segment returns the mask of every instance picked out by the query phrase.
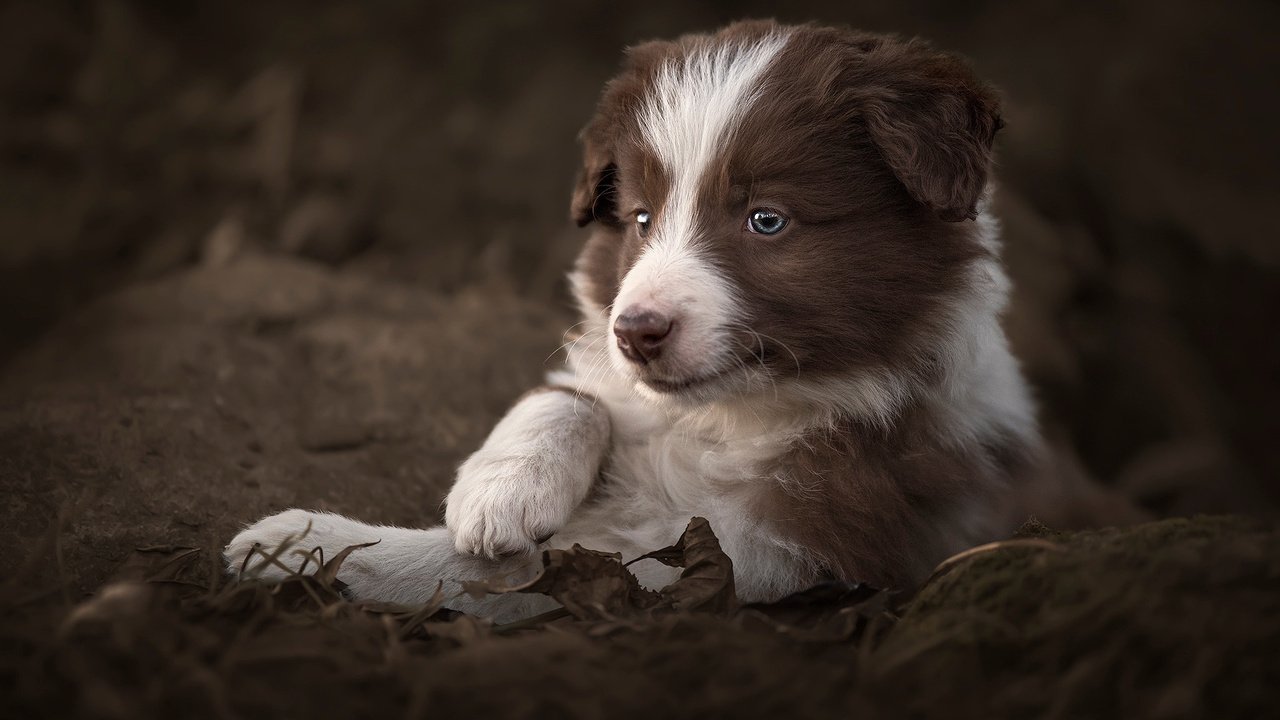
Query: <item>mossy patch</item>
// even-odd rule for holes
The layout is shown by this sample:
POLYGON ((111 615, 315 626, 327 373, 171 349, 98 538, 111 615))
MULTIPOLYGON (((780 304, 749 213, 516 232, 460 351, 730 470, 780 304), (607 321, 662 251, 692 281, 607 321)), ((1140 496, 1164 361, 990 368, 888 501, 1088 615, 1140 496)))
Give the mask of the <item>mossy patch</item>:
POLYGON ((1069 534, 1038 532, 1054 546, 997 548, 975 556, 923 588, 877 652, 879 681, 896 689, 922 710, 943 705, 1000 708, 999 714, 1051 710, 1062 716, 1124 713, 1232 717, 1266 707, 1280 676, 1280 532, 1261 522, 1232 517, 1165 520, 1129 528, 1069 534))

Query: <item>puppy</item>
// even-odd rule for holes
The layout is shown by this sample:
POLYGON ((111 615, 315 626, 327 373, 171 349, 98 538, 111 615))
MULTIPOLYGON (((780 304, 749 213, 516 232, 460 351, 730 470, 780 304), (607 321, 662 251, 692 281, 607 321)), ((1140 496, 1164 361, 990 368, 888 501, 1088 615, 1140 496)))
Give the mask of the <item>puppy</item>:
MULTIPOLYGON (((350 556, 341 575, 355 597, 406 603, 424 601, 438 583, 503 575, 520 581, 539 567, 538 549, 581 545, 631 558, 674 542, 693 515, 706 516, 732 559, 738 593, 746 601, 768 601, 832 578, 909 591, 950 553, 1009 534, 1016 525, 1012 493, 1035 468, 1040 446, 1032 402, 999 322, 1010 286, 1001 264, 997 223, 986 208, 993 138, 1001 125, 996 97, 961 61, 919 42, 837 29, 744 21, 717 32, 632 47, 583 134, 584 167, 572 198, 572 217, 592 231, 569 279, 584 318, 563 370, 523 397, 458 471, 441 527, 423 530, 371 526, 337 515, 291 510, 261 520, 240 533, 225 550, 237 570, 255 543, 268 549, 311 528, 300 546, 334 553, 351 544, 381 541, 350 556)), ((543 609, 545 597, 458 598, 455 608, 507 619, 543 609)), ((644 585, 657 588, 673 580, 677 571, 648 559, 631 566, 644 585)))

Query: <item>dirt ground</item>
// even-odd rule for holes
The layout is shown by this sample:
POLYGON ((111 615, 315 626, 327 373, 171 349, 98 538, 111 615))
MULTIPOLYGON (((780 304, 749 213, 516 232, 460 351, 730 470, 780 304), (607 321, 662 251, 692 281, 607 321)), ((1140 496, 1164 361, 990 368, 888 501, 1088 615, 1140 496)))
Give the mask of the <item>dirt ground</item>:
POLYGON ((1278 704, 1280 444, 1280 350, 1272 328, 1280 300, 1280 250, 1272 216, 1280 201, 1274 37, 1280 14, 1274 3, 895 3, 489 3, 475 7, 402 2, 203 4, 15 1, 0 5, 0 548, 0 685, 7 717, 282 716, 485 712, 492 715, 763 715, 1260 717, 1278 704), (243 522, 291 505, 331 510, 382 523, 433 524, 454 469, 514 399, 553 365, 562 331, 573 322, 562 278, 582 239, 566 220, 579 129, 625 45, 752 16, 833 22, 927 37, 967 55, 1006 95, 997 203, 1017 293, 1007 323, 1064 466, 1084 472, 1159 517, 1218 516, 1067 536, 1046 532, 963 562, 933 582, 912 604, 837 592, 788 608, 668 613, 613 626, 596 618, 569 618, 529 630, 338 602, 330 587, 295 582, 282 598, 222 586, 212 554, 243 522))

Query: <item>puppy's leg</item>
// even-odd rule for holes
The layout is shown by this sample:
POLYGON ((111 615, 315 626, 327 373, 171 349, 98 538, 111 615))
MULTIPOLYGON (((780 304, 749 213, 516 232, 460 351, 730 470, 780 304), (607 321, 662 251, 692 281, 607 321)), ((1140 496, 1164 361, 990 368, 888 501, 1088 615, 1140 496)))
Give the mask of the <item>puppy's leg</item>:
POLYGON ((485 444, 460 467, 454 486, 448 496, 445 519, 459 552, 493 558, 514 554, 527 554, 563 527, 590 490, 609 442, 610 424, 607 410, 592 398, 555 386, 534 391, 520 400, 491 433, 485 444))
POLYGON ((438 583, 443 581, 447 607, 504 621, 529 616, 556 607, 554 601, 542 596, 515 594, 488 596, 477 600, 461 592, 461 580, 505 579, 508 585, 529 580, 541 565, 537 556, 525 555, 496 561, 457 553, 449 533, 443 526, 424 530, 369 525, 339 515, 293 509, 267 517, 240 532, 225 549, 230 571, 238 574, 243 566, 246 576, 272 580, 283 579, 288 573, 252 550, 256 545, 268 555, 287 541, 292 546, 277 558, 293 572, 304 568, 309 574, 318 570, 318 552, 307 562, 303 556, 321 547, 325 560, 347 547, 377 541, 376 545, 355 550, 343 562, 338 574, 354 598, 412 605, 424 603, 434 594, 438 583))

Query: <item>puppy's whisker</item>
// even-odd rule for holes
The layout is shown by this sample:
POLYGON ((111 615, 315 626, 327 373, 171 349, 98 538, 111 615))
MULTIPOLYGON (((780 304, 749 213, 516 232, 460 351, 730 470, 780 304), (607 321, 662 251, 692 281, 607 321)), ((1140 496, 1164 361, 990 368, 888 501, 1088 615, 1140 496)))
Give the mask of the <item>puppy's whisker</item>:
MULTIPOLYGON (((583 391, 583 383, 579 382, 574 386, 574 397, 575 401, 574 405, 575 417, 578 414, 581 403, 583 391)), ((593 348, 604 338, 602 336, 594 339, 586 346, 582 349, 582 353, 589 354, 593 348)), ((598 394, 593 392, 593 397, 598 397, 598 394)), ((594 410, 594 401, 592 407, 594 410)))
MULTIPOLYGON (((583 354, 588 356, 588 371, 580 382, 575 385, 575 400, 581 401, 584 388, 591 393, 593 400, 591 406, 593 411, 600 395, 594 385, 596 374, 596 369, 600 364, 601 353, 591 353, 592 349, 605 338, 603 334, 594 339, 582 350, 583 354)), ((579 406, 575 402, 575 408, 579 406)))
POLYGON ((738 328, 755 337, 759 346, 759 357, 763 358, 766 352, 764 341, 767 339, 791 355, 796 369, 796 378, 799 379, 801 375, 802 367, 797 355, 788 345, 777 338, 754 329, 741 322, 732 323, 732 326, 738 328))
MULTIPOLYGON (((769 383, 773 390, 775 405, 779 400, 779 392, 776 380, 774 379, 773 374, 766 365, 763 358, 752 351, 751 348, 735 338, 734 343, 743 349, 745 353, 753 357, 761 369, 753 374, 764 377, 769 383)), ((746 374, 752 374, 752 369, 747 366, 745 362, 735 356, 735 358, 746 374)))
POLYGON ((574 338, 563 343, 550 353, 543 361, 544 365, 555 355, 559 352, 567 349, 570 353, 574 347, 584 339, 594 334, 590 330, 579 335, 574 338))

